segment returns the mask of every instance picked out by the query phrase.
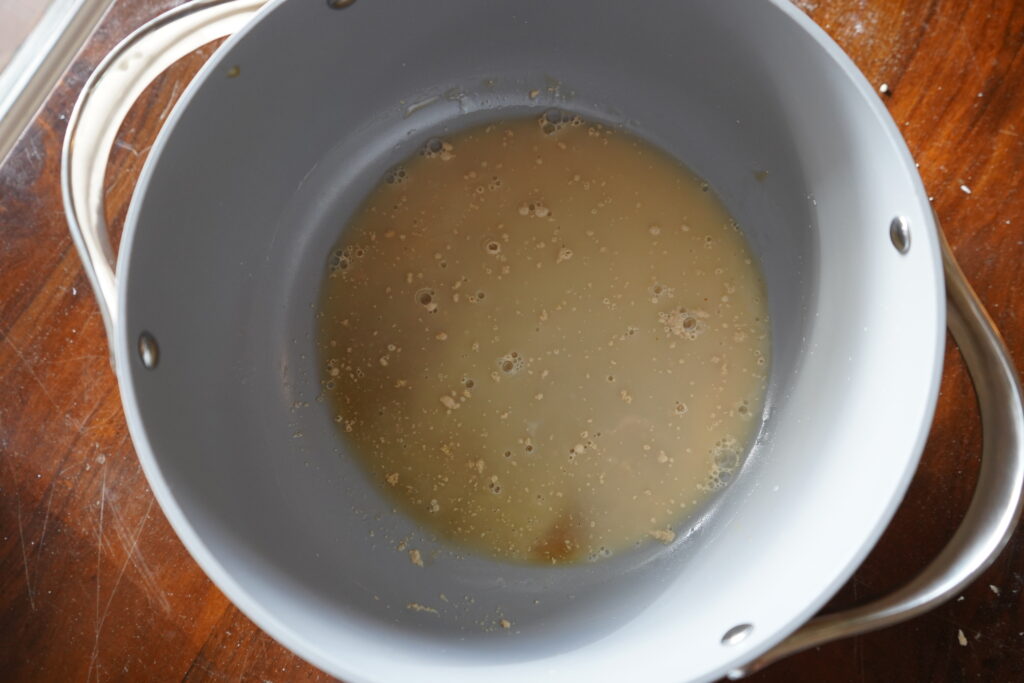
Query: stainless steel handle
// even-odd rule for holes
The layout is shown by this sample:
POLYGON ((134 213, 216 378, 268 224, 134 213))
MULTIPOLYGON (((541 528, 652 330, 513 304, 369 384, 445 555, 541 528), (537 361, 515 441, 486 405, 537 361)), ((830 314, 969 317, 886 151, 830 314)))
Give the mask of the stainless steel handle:
POLYGON ((144 89, 171 64, 207 43, 238 31, 268 0, 194 0, 161 14, 126 37, 105 57, 88 79, 72 111, 64 141, 61 160, 61 181, 64 207, 70 231, 97 299, 109 340, 113 342, 118 312, 115 270, 116 260, 104 216, 104 179, 109 156, 119 128, 132 105, 144 89))
POLYGON ((957 594, 989 566, 1006 544, 1021 514, 1024 479, 1024 411, 1018 377, 1008 352, 995 326, 958 265, 944 236, 941 240, 947 297, 948 325, 964 359, 977 393, 983 429, 982 464, 972 501, 958 529, 941 553, 909 584, 889 595, 863 606, 813 619, 775 647, 753 661, 729 674, 732 679, 741 678, 787 656, 835 640, 890 626, 922 614, 957 594))

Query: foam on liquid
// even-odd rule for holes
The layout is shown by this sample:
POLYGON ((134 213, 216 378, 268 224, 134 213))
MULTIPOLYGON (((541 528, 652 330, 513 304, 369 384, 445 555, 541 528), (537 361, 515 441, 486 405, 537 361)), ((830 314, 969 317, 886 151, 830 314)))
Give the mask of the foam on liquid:
POLYGON ((666 155, 630 134, 551 111, 539 117, 492 124, 426 142, 419 154, 391 171, 354 216, 330 256, 319 311, 318 343, 322 354, 322 385, 344 440, 372 477, 410 514, 439 535, 501 558, 549 563, 600 558, 647 541, 670 543, 688 515, 735 474, 759 423, 767 378, 769 334, 762 280, 741 232, 706 183, 666 155))

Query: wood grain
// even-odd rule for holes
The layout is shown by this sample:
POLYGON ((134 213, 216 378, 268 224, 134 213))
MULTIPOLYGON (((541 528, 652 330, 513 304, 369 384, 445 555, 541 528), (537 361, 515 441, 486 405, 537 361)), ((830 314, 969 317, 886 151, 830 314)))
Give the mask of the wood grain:
MULTIPOLYGON (((90 69, 121 36, 177 1, 121 2, 95 35, 0 172, 0 587, 0 678, 7 680, 331 680, 271 640, 239 613, 203 575, 174 535, 148 489, 128 437, 98 312, 65 226, 59 190, 59 152, 67 114, 90 69)), ((888 84, 885 101, 906 138, 957 257, 1001 329, 1019 367, 1024 363, 1024 3, 1016 0, 800 0, 796 3, 837 40, 875 85, 888 84)), ((1024 681, 1024 529, 991 568, 958 599, 909 623, 800 654, 751 678, 755 681, 1024 681)), ((898 587, 928 563, 953 532, 969 502, 978 470, 981 433, 968 377, 954 347, 950 346, 934 428, 915 480, 892 525, 854 578, 838 593, 828 610, 856 604, 898 587)), ((162 119, 188 79, 213 49, 210 45, 174 66, 142 97, 122 129, 107 177, 109 219, 120 226, 136 177, 162 119)))

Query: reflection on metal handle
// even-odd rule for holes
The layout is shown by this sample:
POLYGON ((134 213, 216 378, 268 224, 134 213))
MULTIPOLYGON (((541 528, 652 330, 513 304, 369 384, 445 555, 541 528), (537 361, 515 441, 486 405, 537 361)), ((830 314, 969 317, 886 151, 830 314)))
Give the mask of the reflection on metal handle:
POLYGON ((87 81, 69 119, 62 151, 61 181, 64 206, 70 231, 97 299, 108 337, 112 342, 117 320, 116 261, 104 217, 104 184, 107 162, 119 128, 132 105, 144 89, 171 64, 207 43, 237 31, 265 4, 266 0, 194 0, 158 16, 129 35, 106 56, 87 81))
POLYGON ((730 678, 740 678, 792 654, 835 640, 860 634, 899 623, 924 613, 958 593, 990 565, 1009 539, 1021 512, 1024 480, 1024 413, 1019 382, 1009 354, 997 330, 958 265, 947 242, 942 238, 942 250, 947 296, 948 325, 964 359, 977 393, 983 429, 982 462, 975 493, 963 521, 948 544, 923 572, 900 590, 867 605, 813 619, 780 644, 749 664, 730 673, 730 678))

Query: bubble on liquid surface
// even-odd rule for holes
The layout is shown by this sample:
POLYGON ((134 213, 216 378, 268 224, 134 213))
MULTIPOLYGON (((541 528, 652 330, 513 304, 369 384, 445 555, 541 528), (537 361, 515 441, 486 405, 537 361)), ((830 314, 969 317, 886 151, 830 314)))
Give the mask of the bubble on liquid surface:
POLYGON ((538 119, 538 124, 542 132, 546 135, 552 135, 570 126, 575 125, 574 121, 579 118, 559 109, 549 109, 542 114, 538 119))
POLYGON ((434 290, 430 288, 422 288, 417 291, 414 296, 415 302, 427 310, 427 311, 432 313, 436 311, 438 307, 436 294, 434 290))
POLYGON ((658 320, 664 327, 665 333, 673 336, 691 340, 695 339, 707 330, 706 320, 710 317, 707 313, 699 309, 691 311, 684 308, 679 308, 671 311, 658 314, 658 320))
POLYGON ((443 147, 443 141, 439 138, 432 138, 426 142, 421 150, 421 154, 425 156, 435 156, 440 153, 443 147))
POLYGON ((531 201, 523 203, 519 206, 518 211, 519 215, 534 218, 548 218, 551 214, 550 210, 542 201, 531 201))
POLYGON ((648 290, 653 304, 656 303, 663 299, 670 299, 674 297, 675 292, 674 288, 668 286, 661 283, 654 283, 648 290))
POLYGON ((439 138, 432 138, 423 145, 420 152, 421 156, 430 159, 436 158, 444 161, 448 161, 455 158, 454 151, 454 147, 451 143, 439 138))
POLYGON ((396 166, 387 173, 385 177, 386 182, 391 185, 395 185, 403 183, 406 181, 408 176, 406 171, 403 166, 396 166))
POLYGON ((740 455, 736 440, 732 436, 727 436, 719 440, 713 448, 711 452, 713 464, 717 467, 723 470, 733 470, 739 465, 740 455))
POLYGON ((494 238, 488 237, 483 240, 483 248, 485 253, 489 255, 496 256, 501 253, 502 247, 500 241, 494 238))
POLYGON ((728 435, 717 441, 710 451, 711 466, 705 481, 697 487, 709 491, 716 491, 727 485, 733 478, 734 474, 741 464, 742 454, 737 441, 734 437, 728 435))
POLYGON ((328 266, 331 273, 334 273, 347 271, 351 264, 349 256, 341 249, 335 249, 331 254, 328 261, 328 266))
POLYGON ((524 359, 518 352, 512 351, 498 359, 497 363, 500 371, 507 375, 514 375, 521 371, 525 365, 524 359))

